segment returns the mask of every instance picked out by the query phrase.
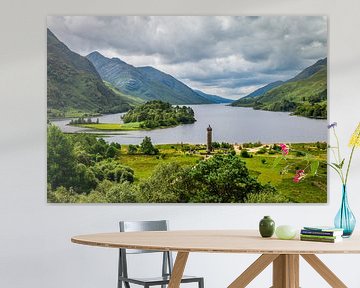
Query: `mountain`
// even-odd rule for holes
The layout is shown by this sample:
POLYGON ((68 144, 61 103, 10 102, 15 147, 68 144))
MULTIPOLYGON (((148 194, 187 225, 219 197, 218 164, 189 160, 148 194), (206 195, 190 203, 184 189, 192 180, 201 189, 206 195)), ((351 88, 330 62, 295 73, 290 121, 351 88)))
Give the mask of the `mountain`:
POLYGON ((212 101, 198 94, 186 85, 172 76, 152 67, 135 67, 117 58, 108 58, 102 55, 98 52, 93 52, 86 56, 93 64, 100 75, 102 79, 110 83, 120 91, 124 93, 133 95, 141 98, 147 101, 150 100, 159 100, 171 103, 172 104, 202 104, 213 103, 212 101))
POLYGON ((288 80, 282 84, 264 93, 254 97, 241 98, 230 105, 234 106, 251 107, 255 109, 274 111, 284 111, 293 112, 293 114, 314 118, 327 118, 327 58, 318 61, 313 65, 309 66, 294 77, 288 80))
POLYGON ((319 71, 326 69, 327 69, 327 58, 326 58, 318 60, 318 61, 314 64, 306 68, 294 77, 288 80, 287 82, 292 82, 305 79, 310 77, 319 71))
POLYGON ((277 81, 266 85, 241 98, 237 100, 232 102, 230 105, 233 106, 243 106, 241 107, 251 106, 253 102, 253 98, 264 94, 272 89, 277 87, 283 84, 285 82, 281 81, 277 81))
POLYGON ((137 106, 146 102, 146 101, 138 97, 126 94, 125 94, 120 91, 110 83, 105 81, 103 81, 106 87, 112 91, 115 94, 121 98, 125 101, 126 101, 132 106, 137 106))
POLYGON ((247 98, 259 96, 266 93, 266 92, 283 84, 285 82, 281 81, 277 81, 266 85, 256 90, 244 97, 242 98, 247 98))
POLYGON ((134 103, 134 100, 120 93, 115 93, 104 84, 100 76, 92 63, 86 58, 72 51, 63 43, 48 29, 47 32, 47 95, 48 117, 60 117, 74 115, 78 115, 100 113, 110 113, 121 112, 129 110, 134 103))
POLYGON ((214 103, 219 103, 217 104, 226 103, 232 103, 234 100, 226 98, 225 98, 215 95, 208 94, 203 92, 199 90, 192 90, 194 91, 201 96, 213 102, 214 103))

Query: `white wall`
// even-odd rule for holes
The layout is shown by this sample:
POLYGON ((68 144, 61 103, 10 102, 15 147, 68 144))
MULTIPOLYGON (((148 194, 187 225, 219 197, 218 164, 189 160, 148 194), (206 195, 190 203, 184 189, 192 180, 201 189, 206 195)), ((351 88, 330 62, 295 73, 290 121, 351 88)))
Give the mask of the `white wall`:
MULTIPOLYGON (((0 15, 0 120, 1 125, 0 152, 0 287, 19 288, 45 288, 116 287, 116 250, 79 246, 70 243, 70 236, 77 234, 117 230, 117 220, 122 219, 153 219, 166 218, 171 221, 172 229, 219 229, 256 228, 259 220, 264 215, 272 215, 278 224, 288 223, 299 227, 305 224, 330 224, 338 208, 340 199, 340 182, 332 171, 329 183, 329 203, 325 205, 48 205, 46 201, 46 14, 88 14, 209 15, 231 15, 288 14, 329 15, 329 61, 330 121, 338 121, 340 137, 344 146, 359 119, 360 57, 359 18, 360 2, 356 0, 297 0, 249 1, 233 0, 211 1, 203 0, 159 0, 129 1, 113 0, 93 1, 86 0, 36 1, 13 1, 2 2, 0 15)), ((253 255, 228 255, 192 254, 186 272, 205 276, 207 288, 225 287, 257 256, 253 255)), ((360 255, 321 256, 350 287, 360 287, 360 279, 357 274, 360 255)), ((360 220, 360 151, 357 151, 349 185, 350 201, 355 214, 360 220)), ((329 287, 302 261, 301 270, 301 287, 329 287)), ((250 287, 270 287, 271 271, 267 269, 250 287)), ((145 263, 136 262, 142 269, 145 263)))

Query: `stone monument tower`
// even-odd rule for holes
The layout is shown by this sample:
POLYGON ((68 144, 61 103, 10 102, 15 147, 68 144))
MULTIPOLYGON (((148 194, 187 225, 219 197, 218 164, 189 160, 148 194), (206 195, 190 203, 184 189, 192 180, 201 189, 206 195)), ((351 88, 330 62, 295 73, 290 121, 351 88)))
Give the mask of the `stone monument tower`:
POLYGON ((207 153, 210 153, 212 150, 212 129, 210 125, 209 125, 207 129, 207 153))

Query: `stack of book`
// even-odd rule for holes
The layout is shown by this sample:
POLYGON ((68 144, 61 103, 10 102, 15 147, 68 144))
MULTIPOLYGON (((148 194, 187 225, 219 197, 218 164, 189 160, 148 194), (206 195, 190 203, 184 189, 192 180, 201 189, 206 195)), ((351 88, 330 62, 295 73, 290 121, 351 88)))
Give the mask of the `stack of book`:
POLYGON ((304 227, 301 231, 300 235, 300 239, 303 241, 309 241, 322 242, 335 243, 341 241, 342 241, 343 229, 339 228, 329 227, 304 227))

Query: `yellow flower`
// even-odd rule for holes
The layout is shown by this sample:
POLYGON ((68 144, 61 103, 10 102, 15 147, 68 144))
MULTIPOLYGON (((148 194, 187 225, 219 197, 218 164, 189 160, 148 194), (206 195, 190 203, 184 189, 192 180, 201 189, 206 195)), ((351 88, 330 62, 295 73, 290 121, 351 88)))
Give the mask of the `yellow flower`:
POLYGON ((360 147, 360 121, 357 127, 351 137, 349 144, 349 146, 354 147, 352 146, 359 147, 360 147))

